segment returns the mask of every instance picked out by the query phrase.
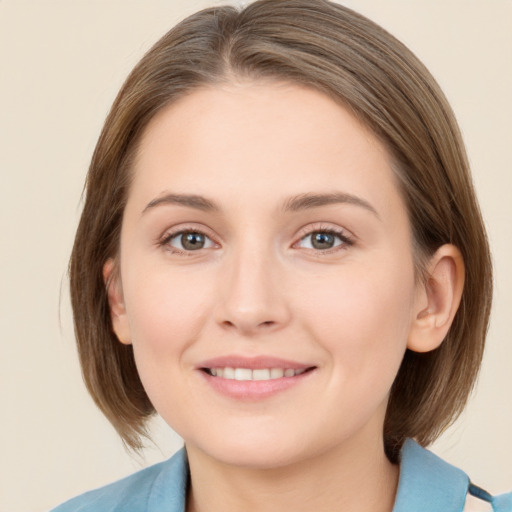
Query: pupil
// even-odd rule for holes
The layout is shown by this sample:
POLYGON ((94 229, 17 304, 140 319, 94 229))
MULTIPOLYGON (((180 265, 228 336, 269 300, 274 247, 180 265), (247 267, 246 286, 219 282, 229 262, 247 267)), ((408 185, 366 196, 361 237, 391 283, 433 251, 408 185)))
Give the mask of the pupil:
POLYGON ((333 247, 334 243, 334 236, 328 233, 323 233, 319 232, 312 235, 312 246, 317 249, 328 249, 333 247))
POLYGON ((204 236, 199 233, 189 233, 182 235, 182 245, 185 249, 190 250, 195 250, 203 248, 205 243, 204 236))

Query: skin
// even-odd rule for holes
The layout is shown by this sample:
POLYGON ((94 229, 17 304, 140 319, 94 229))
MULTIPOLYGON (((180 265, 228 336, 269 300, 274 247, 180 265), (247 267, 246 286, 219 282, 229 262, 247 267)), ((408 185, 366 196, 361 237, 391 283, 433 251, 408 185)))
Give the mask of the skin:
POLYGON ((110 280, 109 295, 114 329, 121 342, 133 344, 137 366, 146 391, 158 412, 185 440, 190 463, 192 483, 187 510, 302 510, 391 511, 399 472, 384 456, 382 431, 388 395, 406 349, 428 351, 441 344, 457 308, 463 281, 463 264, 454 246, 444 246, 431 258, 427 283, 416 280, 409 219, 384 146, 346 110, 318 91, 292 84, 247 81, 197 90, 157 114, 145 131, 134 167, 134 177, 124 214, 119 257, 105 264, 104 277, 110 280), (264 355, 295 361, 314 368, 299 384, 263 399, 237 399, 216 392, 198 368, 203 360, 226 355, 249 357, 264 355), (343 201, 290 208, 290 200, 308 194, 330 194, 336 191, 343 201), (185 251, 180 232, 200 232, 206 235, 204 248, 185 251), (336 232, 332 249, 316 249, 312 244, 311 233, 336 232), (207 210, 205 204, 170 200, 178 194, 200 196, 216 206, 207 210))

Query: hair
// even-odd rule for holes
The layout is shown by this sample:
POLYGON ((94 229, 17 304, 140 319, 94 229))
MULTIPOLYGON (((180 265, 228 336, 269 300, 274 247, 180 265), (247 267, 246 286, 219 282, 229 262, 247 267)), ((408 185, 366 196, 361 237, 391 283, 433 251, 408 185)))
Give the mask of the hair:
POLYGON ((390 394, 383 432, 386 455, 395 463, 405 438, 412 437, 425 447, 438 437, 461 413, 475 382, 481 362, 492 297, 492 268, 486 235, 471 179, 468 162, 458 126, 448 102, 433 77, 412 52, 382 28, 356 12, 327 0, 259 0, 241 9, 228 6, 205 9, 185 19, 161 38, 134 68, 121 89, 106 120, 93 155, 86 181, 84 206, 70 261, 70 284, 76 337, 83 376, 90 394, 129 448, 139 451, 147 434, 147 421, 155 410, 141 383, 134 360, 132 347, 119 342, 112 329, 107 293, 102 272, 104 263, 118 254, 123 213, 130 185, 132 164, 142 133, 158 111, 197 89, 239 79, 287 81, 320 90, 351 111, 387 147, 408 211, 412 230, 417 268, 440 246, 449 242, 460 248, 465 264, 465 283, 460 306, 445 340, 436 350, 423 354, 407 350, 390 394))

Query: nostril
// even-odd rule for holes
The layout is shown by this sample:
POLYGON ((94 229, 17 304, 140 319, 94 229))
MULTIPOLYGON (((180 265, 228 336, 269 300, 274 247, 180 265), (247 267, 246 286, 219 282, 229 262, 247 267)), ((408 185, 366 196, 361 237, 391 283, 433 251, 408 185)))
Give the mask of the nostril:
POLYGON ((263 333, 267 333, 273 330, 279 323, 272 320, 262 321, 261 322, 257 321, 252 322, 249 320, 245 319, 238 322, 236 321, 226 319, 220 324, 223 329, 227 332, 232 332, 237 331, 242 334, 251 336, 257 334, 258 332, 263 333))

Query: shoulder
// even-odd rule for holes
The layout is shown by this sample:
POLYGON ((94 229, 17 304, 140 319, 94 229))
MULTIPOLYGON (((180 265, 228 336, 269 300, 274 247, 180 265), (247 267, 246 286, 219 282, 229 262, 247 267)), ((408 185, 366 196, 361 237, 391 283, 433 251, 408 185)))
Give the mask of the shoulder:
POLYGON ((468 494, 463 512, 493 512, 492 505, 488 501, 484 501, 477 498, 469 494, 468 494))
POLYGON ((104 487, 87 492, 70 500, 55 508, 50 512, 113 512, 129 510, 131 512, 152 512, 165 498, 168 512, 183 512, 188 477, 188 469, 185 450, 181 449, 169 460, 152 466, 104 487))
POLYGON ((468 490, 468 495, 465 508, 463 512, 485 512, 489 511, 498 512, 512 512, 512 492, 493 496, 483 489, 471 483, 468 490))
POLYGON ((469 477, 461 470, 451 465, 410 439, 405 442, 401 453, 400 476, 394 512, 406 512, 412 510, 416 512, 442 512, 477 511, 512 512, 512 493, 497 496, 493 496, 471 483, 469 477))

